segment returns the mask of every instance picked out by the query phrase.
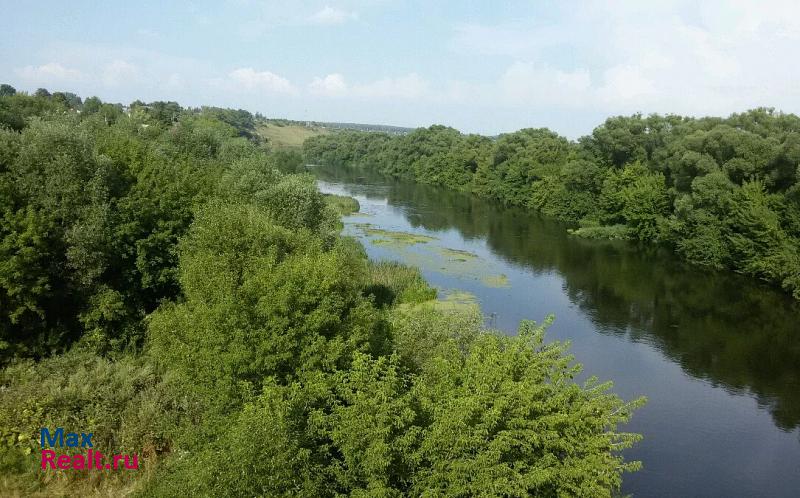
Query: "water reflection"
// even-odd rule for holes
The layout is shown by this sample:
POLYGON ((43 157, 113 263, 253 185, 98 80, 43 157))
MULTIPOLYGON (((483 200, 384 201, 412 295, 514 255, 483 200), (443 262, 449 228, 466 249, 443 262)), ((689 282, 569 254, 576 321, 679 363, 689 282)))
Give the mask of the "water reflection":
POLYGON ((388 180, 364 170, 319 170, 321 177, 366 187, 359 193, 375 198, 374 184, 385 186, 378 194, 391 205, 406 210, 408 221, 414 226, 436 231, 454 228, 465 238, 483 238, 495 254, 509 262, 539 273, 555 272, 563 278, 566 296, 588 316, 600 333, 626 336, 630 340, 650 343, 690 375, 732 392, 752 394, 761 406, 770 412, 776 425, 786 431, 800 427, 800 306, 781 292, 731 273, 704 271, 684 264, 664 249, 623 243, 588 241, 569 236, 564 226, 521 209, 509 208, 456 192, 431 188, 408 182, 388 180))

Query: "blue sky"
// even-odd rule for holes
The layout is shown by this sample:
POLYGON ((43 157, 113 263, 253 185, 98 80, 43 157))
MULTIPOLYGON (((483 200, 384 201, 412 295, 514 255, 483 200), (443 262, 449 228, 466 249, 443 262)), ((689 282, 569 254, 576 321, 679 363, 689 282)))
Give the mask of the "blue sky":
POLYGON ((42 87, 127 103, 133 100, 176 100, 182 104, 239 107, 270 116, 304 120, 343 121, 418 126, 441 123, 469 132, 491 134, 544 125, 573 138, 585 134, 609 115, 658 112, 725 115, 757 106, 774 107, 787 112, 800 112, 800 5, 793 1, 712 0, 700 2, 679 0, 558 2, 401 1, 397 0, 280 2, 257 0, 100 2, 79 0, 26 2, 0 0, 0 80, 27 92, 42 87))

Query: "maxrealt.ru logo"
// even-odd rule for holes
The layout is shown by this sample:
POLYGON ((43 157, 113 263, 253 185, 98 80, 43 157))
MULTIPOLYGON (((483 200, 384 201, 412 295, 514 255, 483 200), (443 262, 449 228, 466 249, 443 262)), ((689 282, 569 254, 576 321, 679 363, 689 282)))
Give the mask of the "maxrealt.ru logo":
POLYGON ((94 451, 92 441, 93 433, 85 433, 65 432, 63 428, 57 428, 52 432, 46 428, 42 428, 40 441, 42 449, 41 469, 65 469, 116 469, 120 468, 131 469, 138 469, 138 458, 137 454, 129 455, 111 455, 111 461, 104 462, 105 455, 98 451, 94 451), (86 454, 77 453, 57 455, 56 450, 45 448, 49 446, 51 448, 82 448, 87 449, 86 454))

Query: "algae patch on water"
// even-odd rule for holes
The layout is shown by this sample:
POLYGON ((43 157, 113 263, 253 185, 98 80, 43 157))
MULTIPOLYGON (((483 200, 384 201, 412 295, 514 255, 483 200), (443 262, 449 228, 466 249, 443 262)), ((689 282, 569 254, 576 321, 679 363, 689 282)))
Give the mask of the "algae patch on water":
POLYGON ((468 280, 480 282, 486 287, 501 288, 510 286, 507 275, 498 272, 499 268, 493 268, 491 264, 476 254, 467 251, 436 247, 431 247, 431 249, 419 252, 403 252, 403 259, 405 263, 444 275, 452 276, 461 280, 468 280))
POLYGON ((510 287, 508 277, 504 274, 500 274, 496 275, 490 275, 486 276, 481 279, 482 283, 486 286, 496 288, 510 287))
POLYGON ((429 307, 440 311, 453 312, 480 312, 480 307, 476 296, 469 292, 455 289, 446 292, 442 297, 414 304, 401 304, 397 308, 406 309, 412 309, 420 307, 429 307))
POLYGON ((354 225, 359 229, 363 230, 366 235, 379 237, 371 241, 374 245, 391 245, 408 246, 438 240, 434 237, 406 232, 385 230, 371 227, 368 223, 354 225))
POLYGON ((349 225, 369 237, 364 242, 368 240, 371 245, 383 247, 397 253, 405 264, 418 267, 425 270, 455 277, 460 280, 480 281, 485 287, 500 288, 510 287, 507 275, 496 272, 501 268, 495 268, 476 253, 467 250, 444 247, 437 243, 427 243, 440 240, 435 237, 421 234, 389 230, 377 227, 369 223, 362 222, 349 225), (410 247, 422 245, 413 249, 410 247))
POLYGON ((470 292, 458 290, 452 290, 441 299, 430 302, 434 308, 443 311, 458 311, 479 310, 479 304, 476 296, 470 292))
POLYGON ((465 262, 474 260, 478 258, 477 254, 464 250, 454 249, 443 247, 438 249, 441 255, 451 261, 460 262, 465 262))

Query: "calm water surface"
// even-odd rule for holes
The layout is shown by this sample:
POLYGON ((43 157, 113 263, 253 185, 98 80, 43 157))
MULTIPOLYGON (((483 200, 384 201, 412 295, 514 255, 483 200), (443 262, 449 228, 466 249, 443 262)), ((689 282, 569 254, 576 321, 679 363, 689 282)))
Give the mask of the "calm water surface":
POLYGON ((644 394, 649 400, 625 429, 643 434, 645 439, 626 454, 628 459, 642 460, 644 469, 624 477, 623 492, 640 497, 756 497, 800 497, 800 306, 777 291, 735 274, 702 271, 684 264, 663 250, 624 243, 588 241, 569 236, 563 225, 520 209, 507 207, 459 193, 391 179, 361 170, 316 168, 322 192, 346 194, 359 199, 362 214, 345 218, 345 233, 361 238, 370 258, 398 260, 420 267, 427 280, 445 295, 457 289, 473 293, 493 326, 513 334, 520 320, 528 318, 539 321, 552 312, 557 318, 547 335, 552 340, 571 340, 573 355, 585 366, 584 373, 615 381, 614 391, 627 400, 644 394), (430 242, 411 246, 371 243, 382 236, 368 233, 369 228, 415 233, 435 237, 430 242), (468 251, 478 257, 459 258, 445 249, 468 251))

